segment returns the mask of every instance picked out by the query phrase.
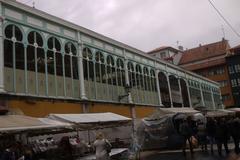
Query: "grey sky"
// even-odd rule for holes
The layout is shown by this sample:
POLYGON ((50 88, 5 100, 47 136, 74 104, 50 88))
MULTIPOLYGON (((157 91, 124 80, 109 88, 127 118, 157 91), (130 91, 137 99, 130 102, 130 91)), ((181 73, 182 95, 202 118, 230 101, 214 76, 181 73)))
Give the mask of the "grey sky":
MULTIPOLYGON (((149 51, 160 46, 170 45, 171 46, 176 47, 178 40, 184 48, 191 48, 196 46, 221 40, 223 36, 222 25, 223 25, 225 32, 225 36, 229 41, 232 47, 233 46, 240 44, 240 38, 235 35, 219 16, 209 3, 208 0, 35 0, 35 4, 36 8, 51 14, 57 16, 94 31, 144 51, 149 51)), ((240 33, 240 0, 212 0, 217 7, 239 33, 240 33)), ((28 6, 33 4, 27 0, 17 0, 21 2, 29 2, 28 6)))

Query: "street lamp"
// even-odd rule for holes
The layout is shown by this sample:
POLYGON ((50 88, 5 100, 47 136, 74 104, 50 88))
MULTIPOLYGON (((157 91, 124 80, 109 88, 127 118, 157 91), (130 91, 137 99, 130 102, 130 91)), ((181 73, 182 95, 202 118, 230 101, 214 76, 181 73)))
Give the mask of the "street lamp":
POLYGON ((131 86, 128 84, 126 84, 124 88, 126 93, 125 95, 119 95, 118 98, 119 102, 124 98, 129 96, 131 91, 131 86))

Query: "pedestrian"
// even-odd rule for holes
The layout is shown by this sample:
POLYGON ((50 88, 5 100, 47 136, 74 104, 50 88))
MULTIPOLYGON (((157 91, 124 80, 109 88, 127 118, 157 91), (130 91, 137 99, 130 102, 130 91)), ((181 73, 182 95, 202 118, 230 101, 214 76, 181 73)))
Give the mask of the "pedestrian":
POLYGON ((96 136, 96 139, 93 145, 96 151, 96 160, 110 160, 110 156, 109 154, 111 151, 111 146, 110 142, 106 139, 104 137, 103 133, 99 132, 96 136))
POLYGON ((207 137, 209 141, 211 150, 211 154, 215 153, 213 151, 213 146, 215 142, 216 126, 216 121, 213 117, 209 117, 207 120, 206 128, 207 136, 207 137))
POLYGON ((228 144, 229 136, 227 124, 225 118, 221 118, 217 120, 216 131, 215 135, 218 151, 219 155, 222 156, 222 145, 224 145, 224 147, 227 155, 228 154, 229 154, 228 144))
POLYGON ((192 131, 190 125, 186 119, 184 119, 182 123, 181 123, 179 127, 179 132, 181 136, 182 134, 184 142, 183 143, 183 153, 185 157, 186 155, 186 142, 188 142, 191 154, 192 156, 193 154, 193 148, 191 139, 192 133, 192 131))
POLYGON ((70 140, 68 136, 64 136, 60 141, 58 148, 59 152, 59 159, 66 160, 73 160, 73 151, 71 143, 70 145, 70 140))
POLYGON ((230 120, 229 123, 229 130, 230 134, 232 137, 234 142, 235 148, 236 155, 237 154, 239 154, 240 152, 239 144, 240 136, 240 119, 238 117, 234 117, 236 118, 230 120))
POLYGON ((202 149, 203 150, 207 151, 207 138, 206 129, 206 125, 203 121, 199 120, 197 124, 197 136, 199 145, 201 145, 202 149))

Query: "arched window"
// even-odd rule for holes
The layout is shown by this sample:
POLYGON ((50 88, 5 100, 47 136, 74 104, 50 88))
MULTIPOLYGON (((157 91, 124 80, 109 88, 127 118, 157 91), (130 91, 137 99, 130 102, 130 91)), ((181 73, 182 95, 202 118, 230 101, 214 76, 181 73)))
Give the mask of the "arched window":
POLYGON ((103 80, 103 79, 105 72, 104 58, 103 54, 99 51, 97 51, 95 55, 95 66, 96 78, 96 82, 103 83, 107 82, 103 80))
POLYGON ((108 80, 108 84, 115 85, 116 85, 116 80, 115 69, 114 65, 115 65, 113 57, 109 55, 108 57, 107 55, 107 70, 108 80))
POLYGON ((135 76, 133 63, 129 62, 128 63, 128 73, 130 85, 132 87, 134 87, 136 83, 135 82, 135 76))
POLYGON ((140 65, 138 63, 136 66, 136 75, 137 85, 138 89, 143 89, 143 83, 142 70, 140 65))
POLYGON ((50 37, 48 40, 47 44, 48 44, 47 60, 48 68, 48 73, 51 74, 62 75, 62 56, 60 52, 61 50, 61 46, 59 41, 54 37, 50 37))
POLYGON ((33 71, 43 73, 45 73, 45 56, 44 51, 42 47, 43 47, 43 40, 41 36, 38 32, 33 31, 29 33, 27 38, 28 38, 27 58, 27 61, 28 67, 27 67, 29 71, 33 71))
POLYGON ((158 76, 160 88, 162 102, 165 107, 171 107, 170 96, 168 85, 167 78, 165 74, 163 73, 165 72, 159 72, 158 76))
POLYGON ((83 51, 83 64, 84 74, 84 78, 85 80, 94 81, 94 75, 93 60, 93 55, 90 49, 88 48, 84 48, 83 51))
POLYGON ((15 25, 9 25, 5 28, 5 32, 4 49, 4 63, 5 67, 7 67, 19 69, 24 69, 24 49, 22 41, 23 37, 23 35, 20 29, 15 25))
POLYGON ((73 43, 69 42, 67 44, 66 42, 65 49, 64 61, 65 67, 65 76, 68 77, 73 77, 74 79, 78 79, 78 65, 77 52, 76 48, 73 43))
POLYGON ((143 88, 147 91, 151 90, 150 89, 149 85, 150 87, 150 83, 149 72, 148 68, 144 67, 144 71, 143 69, 144 73, 144 87, 146 88, 143 88))
POLYGON ((150 71, 150 73, 151 79, 150 77, 151 81, 150 79, 150 84, 151 88, 150 86, 151 90, 151 91, 156 92, 157 92, 156 79, 155 72, 152 68, 150 71))
POLYGON ((118 58, 117 61, 117 82, 118 86, 125 86, 125 76, 124 63, 122 59, 118 58))

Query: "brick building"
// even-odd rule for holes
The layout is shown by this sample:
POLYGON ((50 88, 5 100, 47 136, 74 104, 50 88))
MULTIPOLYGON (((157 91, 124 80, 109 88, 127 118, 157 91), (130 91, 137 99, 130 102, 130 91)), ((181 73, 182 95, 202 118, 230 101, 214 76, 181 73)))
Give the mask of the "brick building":
POLYGON ((240 45, 239 45, 229 50, 231 51, 231 55, 230 53, 226 58, 226 61, 228 65, 229 76, 230 78, 232 90, 232 92, 235 104, 236 107, 240 107, 240 45))
POLYGON ((231 83, 230 78, 228 72, 228 66, 226 60, 226 55, 228 55, 228 52, 230 48, 230 46, 227 40, 223 39, 221 41, 205 45, 199 45, 198 47, 186 50, 184 52, 179 64, 179 66, 183 67, 183 68, 194 72, 203 76, 219 83, 221 88, 222 100, 224 103, 225 107, 231 107, 235 105, 232 93, 231 83))

